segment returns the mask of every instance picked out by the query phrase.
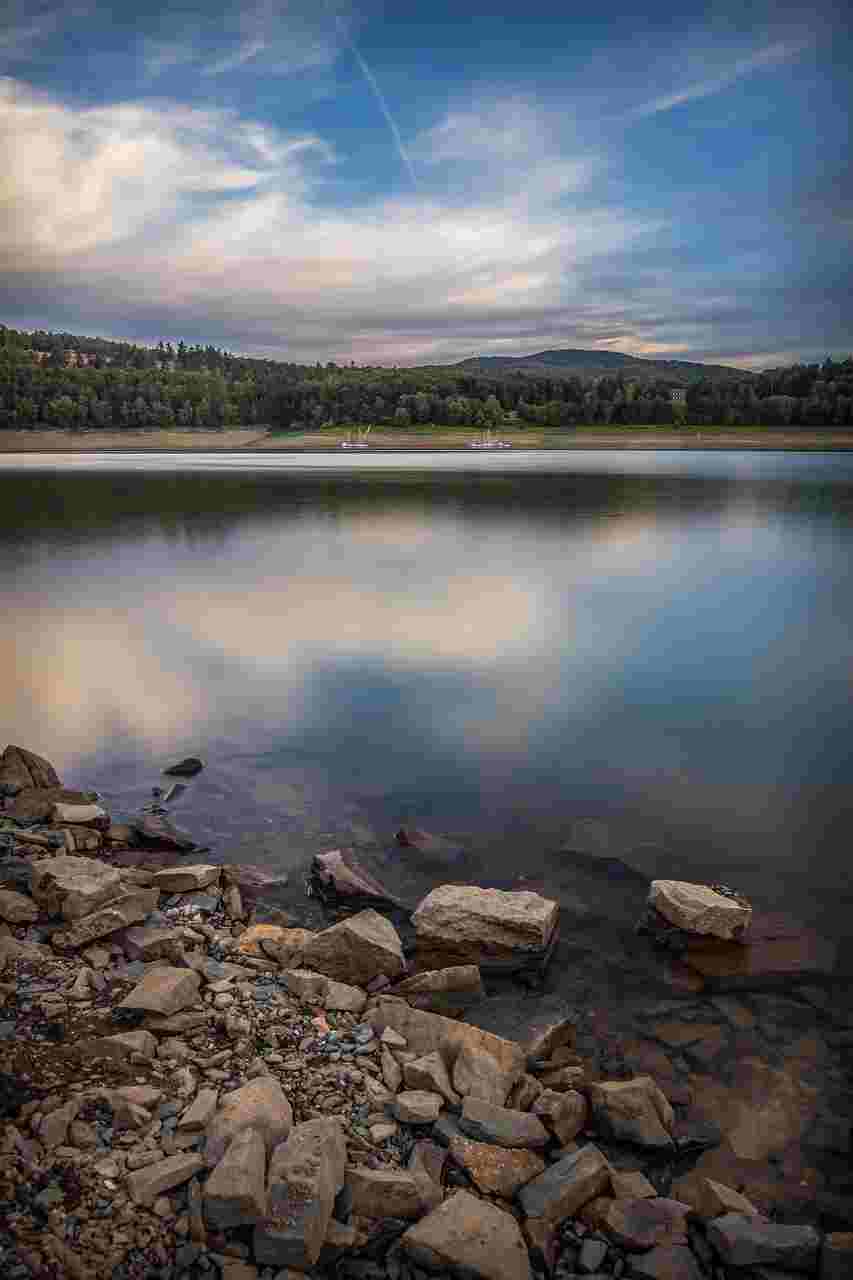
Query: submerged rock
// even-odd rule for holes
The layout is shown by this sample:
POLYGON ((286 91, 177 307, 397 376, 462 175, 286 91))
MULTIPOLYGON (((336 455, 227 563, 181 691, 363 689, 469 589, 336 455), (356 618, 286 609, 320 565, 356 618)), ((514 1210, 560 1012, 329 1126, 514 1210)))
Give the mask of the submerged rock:
POLYGON ((203 761, 196 757, 187 757, 173 765, 169 766, 162 771, 165 775, 181 777, 193 777, 205 767, 203 761))
POLYGON ((157 846, 180 851, 191 851, 197 847, 196 843, 188 834, 177 827, 161 814, 144 814, 132 819, 130 824, 138 838, 144 842, 150 842, 157 846))
POLYGON ((360 863, 351 849, 336 849, 313 857, 311 874, 312 886, 321 900, 335 904, 342 900, 350 905, 370 907, 391 906, 405 910, 405 906, 393 895, 360 863))

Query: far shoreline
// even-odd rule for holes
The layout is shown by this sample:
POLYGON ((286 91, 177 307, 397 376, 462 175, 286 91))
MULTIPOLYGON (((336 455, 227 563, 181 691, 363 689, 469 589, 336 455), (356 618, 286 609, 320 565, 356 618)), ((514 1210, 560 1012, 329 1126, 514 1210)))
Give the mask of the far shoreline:
MULTIPOLYGON (((530 431, 502 431, 499 436, 518 450, 738 450, 853 451, 853 429, 831 428, 711 427, 623 427, 619 426, 556 432, 530 431)), ((48 429, 0 431, 0 454, 43 453, 210 452, 277 453, 336 451, 352 434, 349 428, 292 433, 255 429, 181 431, 75 432, 48 429)), ((434 428, 372 433, 368 451, 418 452, 440 450, 462 451, 483 437, 481 431, 434 428)))

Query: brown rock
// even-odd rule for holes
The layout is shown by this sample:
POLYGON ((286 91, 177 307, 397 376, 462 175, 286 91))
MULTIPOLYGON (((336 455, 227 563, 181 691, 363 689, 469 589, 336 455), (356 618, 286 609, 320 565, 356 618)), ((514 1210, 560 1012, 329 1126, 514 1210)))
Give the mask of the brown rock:
POLYGON ((463 1044, 454 1062, 452 1075, 453 1087, 459 1095, 480 1099, 498 1106, 503 1106, 510 1091, 521 1073, 516 1067, 505 1068, 484 1048, 475 1044, 463 1044))
POLYGON ((122 893, 105 906, 74 920, 68 928, 53 935, 53 946, 61 948, 76 949, 132 925, 148 916, 158 905, 159 893, 156 889, 137 888, 122 893))
POLYGON ((398 1093, 391 1103, 391 1109, 396 1118, 402 1122, 413 1124, 425 1124, 432 1123, 438 1118, 445 1099, 440 1094, 421 1090, 409 1090, 398 1093))
MULTIPOLYGON (((611 1182, 613 1197, 618 1200, 623 1199, 653 1198, 658 1194, 655 1188, 642 1172, 630 1170, 626 1171, 613 1169, 611 1173, 611 1182)), ((676 1184, 676 1189, 681 1184, 676 1184)), ((687 1203, 691 1203, 688 1199, 687 1203)))
POLYGON ((679 1199, 689 1204, 700 1217, 712 1219, 731 1212, 754 1216, 761 1216, 759 1211, 747 1198, 728 1186, 694 1172, 686 1174, 674 1184, 673 1191, 679 1199))
POLYGON ((28 897, 15 891, 6 889, 0 889, 0 919, 14 924, 33 923, 38 917, 38 906, 28 897))
POLYGON ((558 1222, 571 1215, 588 1201, 606 1191, 610 1184, 610 1169, 607 1161, 599 1149, 590 1143, 558 1161, 522 1188, 517 1197, 527 1217, 544 1218, 552 1222, 558 1222))
POLYGON ((749 924, 752 916, 752 910, 745 900, 724 896, 706 885, 666 880, 654 880, 651 884, 648 899, 649 904, 671 924, 684 931, 729 939, 740 937, 749 924))
POLYGON ((204 1160, 196 1154, 182 1153, 139 1169, 128 1175, 127 1187, 133 1202, 146 1206, 151 1205, 158 1196, 186 1182, 203 1168, 204 1160))
POLYGON ((258 1130, 250 1127, 240 1132, 234 1137, 204 1186, 204 1213, 208 1223, 215 1229, 222 1230, 260 1220, 266 1213, 266 1151, 264 1138, 258 1130))
MULTIPOLYGON (((460 1098, 452 1086, 446 1066, 440 1054, 436 1051, 406 1063, 402 1066, 402 1076, 409 1088, 416 1090, 420 1089, 439 1094, 450 1104, 456 1106, 460 1104, 460 1098)), ((384 1073, 384 1054, 383 1056, 383 1075, 384 1073)), ((386 1077, 386 1082, 391 1086, 386 1077)))
POLYGON ((465 1016, 470 1024, 517 1042, 530 1062, 551 1058, 557 1049, 575 1045, 575 1014, 562 998, 552 995, 527 996, 522 1002, 516 996, 499 995, 490 997, 479 1004, 465 1016))
POLYGON ((619 1141, 625 1141, 653 1149, 671 1147, 674 1115, 670 1105, 651 1077, 641 1076, 630 1080, 591 1084, 588 1088, 594 1123, 604 1136, 619 1141))
POLYGON ((32 895, 36 902, 52 915, 60 915, 66 920, 75 921, 118 897, 122 890, 120 871, 94 859, 65 855, 54 857, 36 860, 32 865, 32 895))
POLYGON ((397 1169, 371 1169, 361 1166, 352 1166, 346 1169, 345 1184, 352 1197, 352 1212, 359 1216, 371 1218, 419 1218, 425 1210, 423 1185, 409 1172, 397 1169))
POLYGON ((216 1165, 235 1136, 247 1128, 256 1128, 263 1135, 268 1152, 287 1138, 293 1123, 291 1106, 278 1080, 271 1076, 264 1075, 223 1096, 219 1110, 207 1126, 205 1156, 209 1167, 216 1165))
POLYGON ((481 1048, 497 1061, 502 1070, 518 1078, 524 1071, 524 1053, 519 1045, 471 1025, 432 1013, 414 1009, 400 998, 380 996, 366 1015, 378 1036, 389 1027, 404 1038, 409 1049, 420 1056, 438 1050, 448 1064, 452 1063, 465 1045, 481 1048))
POLYGON ((434 889, 420 904, 412 916, 420 948, 446 948, 454 956, 465 954, 472 965, 534 956, 543 953, 558 922, 559 904, 527 891, 509 891, 451 884, 434 889))
POLYGON ((206 864, 192 864, 156 872, 152 878, 152 884, 165 894, 187 893, 202 890, 211 886, 218 886, 222 869, 218 866, 206 864))
POLYGON ((346 1146, 340 1125, 334 1119, 325 1118, 308 1121, 296 1126, 287 1141, 276 1146, 272 1155, 268 1178, 268 1213, 254 1229, 254 1257, 259 1264, 274 1266, 292 1266, 304 1270, 316 1262, 322 1248, 336 1196, 343 1186, 346 1154, 346 1146))
POLYGON ((51 822, 57 826, 67 826, 89 828, 102 832, 108 830, 110 823, 110 817, 106 810, 96 804, 70 804, 59 801, 53 804, 50 815, 51 822))
POLYGON ((357 903, 361 902, 403 906, 371 873, 359 863, 351 849, 337 849, 315 856, 312 863, 312 875, 321 897, 329 896, 333 899, 342 899, 357 903))
POLYGON ((8 793, 13 795, 27 788, 44 788, 57 787, 61 785, 59 777, 49 761, 23 748, 9 744, 0 757, 0 783, 6 787, 8 793))
POLYGON ((543 1088, 539 1081, 532 1075, 524 1073, 513 1087, 507 1100, 507 1104, 510 1109, 525 1111, 531 1110, 536 1100, 543 1092, 543 1088))
POLYGON ((687 1243, 686 1217, 690 1210, 690 1206, 681 1202, 661 1197, 653 1198, 619 1199, 612 1200, 604 1222, 606 1231, 619 1245, 630 1251, 640 1251, 655 1247, 670 1247, 687 1243))
POLYGON ((79 1051, 84 1059, 107 1058, 115 1062, 126 1062, 132 1053, 138 1053, 149 1059, 154 1059, 157 1051, 157 1043, 153 1035, 144 1030, 133 1030, 105 1037, 101 1037, 85 1040, 79 1045, 79 1051))
POLYGON ((121 1009, 138 1010, 163 1016, 175 1014, 199 1000, 199 975, 192 970, 164 967, 149 971, 128 996, 117 1007, 121 1009))
POLYGON ((631 1274, 639 1280, 703 1280, 704 1274, 690 1248, 685 1246, 654 1248, 647 1253, 635 1255, 631 1260, 631 1274))
POLYGON ((342 1012, 350 1012, 357 1015, 362 1013, 366 1007, 368 1002, 367 994, 361 988, 327 979, 325 992, 323 998, 324 1007, 328 1010, 342 1012))
POLYGON ((215 1114, 218 1098, 217 1090, 212 1088, 201 1088, 192 1103, 182 1114, 178 1122, 177 1128, 182 1131, 189 1132, 199 1131, 207 1127, 215 1114))
POLYGON ((177 928, 136 926, 127 929, 118 940, 130 961, 141 960, 148 962, 164 958, 175 960, 182 950, 183 932, 177 928))
POLYGON ((450 966, 446 969, 424 971, 390 988, 389 994, 402 996, 414 1007, 451 1016, 458 1016, 485 996, 479 970, 476 965, 450 966))
POLYGON ((474 1141, 461 1135, 451 1137, 450 1153, 454 1160, 468 1172, 481 1191, 508 1199, 513 1197, 517 1190, 546 1169, 545 1160, 527 1149, 510 1149, 474 1141))
POLYGON ((849 1280, 853 1272, 853 1233, 837 1233, 827 1234, 824 1238, 821 1253, 819 1275, 821 1280, 849 1280))
POLYGON ((510 1214, 463 1191, 459 1191, 403 1234, 401 1241, 403 1248, 416 1264, 423 1264, 432 1269, 457 1268, 480 1280, 530 1280, 531 1275, 528 1254, 518 1224, 510 1214))
POLYGON ((392 978, 400 976, 406 969, 399 937, 391 922, 369 908, 345 919, 316 935, 303 950, 303 965, 334 979, 364 986, 380 973, 392 978))
POLYGON ((514 1111, 469 1097, 464 1100, 459 1126, 466 1135, 478 1141, 509 1148, 545 1149, 549 1141, 549 1134, 537 1116, 524 1112, 514 1111))
POLYGON ((562 1093, 547 1089, 533 1102, 532 1111, 546 1123, 563 1146, 573 1141, 586 1126, 589 1118, 589 1109, 586 1098, 575 1090, 562 1093))

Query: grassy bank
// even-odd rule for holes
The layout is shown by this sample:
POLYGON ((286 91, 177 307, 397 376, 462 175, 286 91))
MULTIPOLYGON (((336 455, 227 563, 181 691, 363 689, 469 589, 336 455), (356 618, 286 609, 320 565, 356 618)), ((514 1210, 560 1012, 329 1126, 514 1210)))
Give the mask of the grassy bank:
MULTIPOLYGON (((519 449, 584 449, 601 448, 666 449, 679 448, 853 450, 853 430, 838 428, 790 428, 710 426, 673 428, 654 426, 600 426, 559 431, 516 430, 500 432, 500 437, 519 449)), ((96 431, 76 432, 52 430, 0 431, 0 453, 38 452, 165 451, 302 451, 334 449, 351 436, 349 429, 337 428, 293 433, 256 428, 215 431, 96 431)), ((481 431, 424 425, 400 430, 372 430, 370 437, 370 449, 417 450, 462 448, 482 438, 481 431)))

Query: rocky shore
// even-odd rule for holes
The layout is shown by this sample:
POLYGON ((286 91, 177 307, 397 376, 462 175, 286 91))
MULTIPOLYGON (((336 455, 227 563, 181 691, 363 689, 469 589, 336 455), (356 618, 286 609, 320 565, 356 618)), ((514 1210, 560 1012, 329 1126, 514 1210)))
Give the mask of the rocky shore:
MULTIPOLYGON (((811 1275, 830 1280, 853 1275, 853 1180, 851 1170, 853 1016, 847 991, 792 979, 783 992, 716 993, 699 987, 647 1005, 629 1027, 613 1025, 605 1008, 568 1006, 548 989, 547 976, 560 930, 558 904, 539 893, 441 884, 407 914, 345 850, 315 858, 311 888, 328 909, 327 927, 307 930, 268 903, 277 878, 262 868, 214 864, 155 807, 129 824, 114 823, 93 794, 64 788, 48 760, 9 746, 0 759, 0 1254, 4 1280, 203 1280, 298 1280, 306 1275, 372 1280, 532 1280, 581 1276, 614 1280, 780 1280, 811 1275)), ((722 886, 689 886, 656 881, 643 928, 675 955, 717 956, 743 943, 755 923, 748 903, 722 886)), ((186 760, 169 771, 179 777, 203 766, 186 760)))

